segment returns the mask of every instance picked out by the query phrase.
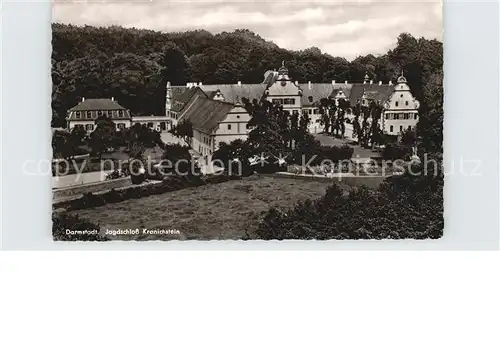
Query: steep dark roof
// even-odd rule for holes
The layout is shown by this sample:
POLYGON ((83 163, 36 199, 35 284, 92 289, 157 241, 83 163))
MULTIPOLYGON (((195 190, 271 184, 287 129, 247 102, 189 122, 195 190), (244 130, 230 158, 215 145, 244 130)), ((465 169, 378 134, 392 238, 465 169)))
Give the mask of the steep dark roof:
POLYGON ((323 98, 327 98, 331 96, 335 96, 339 89, 343 89, 342 90, 346 96, 349 96, 351 90, 352 84, 345 84, 317 83, 311 83, 310 87, 309 83, 300 83, 299 86, 302 90, 302 98, 301 98, 303 106, 310 106, 313 104, 308 100, 311 95, 313 98, 313 102, 318 102, 323 98))
POLYGON ((352 106, 357 103, 358 99, 362 99, 361 98, 365 92, 366 97, 370 99, 379 100, 383 102, 389 99, 390 96, 394 90, 394 86, 385 84, 386 85, 372 84, 364 84, 361 83, 357 84, 353 84, 351 89, 350 94, 346 94, 349 98, 352 106))
POLYGON ((211 134, 213 130, 217 127, 218 123, 224 119, 229 111, 235 107, 230 103, 213 100, 200 96, 196 96, 193 101, 190 101, 182 117, 183 120, 191 121, 194 129, 198 130, 207 134, 211 134))
POLYGON ((241 101, 242 98, 247 98, 250 102, 254 99, 259 100, 263 95, 268 85, 261 83, 263 84, 240 84, 242 85, 234 84, 205 85, 202 85, 200 88, 207 94, 215 91, 220 90, 225 99, 225 101, 230 103, 235 104, 238 97, 241 101))
POLYGON ((70 109, 70 111, 79 111, 100 110, 127 110, 115 101, 108 99, 104 99, 100 98, 98 99, 86 99, 82 102, 70 109))
POLYGON ((193 96, 198 92, 204 92, 197 87, 190 87, 190 88, 183 86, 176 86, 172 88, 172 111, 179 112, 183 110, 187 102, 190 101, 193 96))
MULTIPOLYGON (((342 90, 353 106, 366 92, 367 98, 372 98, 376 100, 387 101, 394 90, 394 86, 386 84, 381 85, 377 84, 351 83, 310 83, 299 83, 299 87, 302 91, 301 101, 303 106, 311 106, 315 103, 317 103, 323 98, 334 97, 340 89, 342 90), (311 95, 313 103, 308 100, 311 95)), ((275 80, 272 72, 268 72, 265 83, 257 84, 228 84, 206 85, 191 88, 183 87, 173 87, 174 94, 173 99, 173 109, 177 111, 181 111, 189 100, 193 97, 196 89, 200 89, 211 100, 219 89, 227 103, 236 104, 238 98, 246 98, 251 101, 254 99, 261 99, 269 85, 275 80)))

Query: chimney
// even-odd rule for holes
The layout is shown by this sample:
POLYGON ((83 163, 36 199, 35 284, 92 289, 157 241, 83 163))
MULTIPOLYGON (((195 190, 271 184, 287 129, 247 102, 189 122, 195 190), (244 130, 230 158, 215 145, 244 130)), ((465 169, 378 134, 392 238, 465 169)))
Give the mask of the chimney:
POLYGON ((312 89, 312 85, 311 81, 308 81, 308 87, 310 91, 312 89))
POLYGON ((81 102, 84 102, 85 100, 85 98, 83 96, 81 102))
POLYGON ((373 80, 370 80, 370 85, 374 84, 373 83, 373 80))
POLYGON ((392 81, 389 81, 389 86, 392 86, 392 81))
POLYGON ((114 101, 115 101, 113 96, 112 98, 111 96, 111 100, 114 101))
POLYGON ((336 83, 336 81, 334 80, 332 80, 332 85, 335 85, 336 83))
POLYGON ((202 86, 202 82, 199 82, 198 85, 199 86, 201 87, 202 86))
POLYGON ((348 84, 348 81, 346 79, 345 84, 348 84))
POLYGON ((237 84, 239 86, 241 86, 241 81, 238 81, 237 84))
POLYGON ((295 85, 298 86, 299 85, 298 81, 295 81, 295 85))
POLYGON ((190 82, 186 83, 186 87, 190 88, 188 87, 190 87, 190 83, 188 83, 190 82))
POLYGON ((382 81, 379 81, 379 85, 382 85, 382 81))

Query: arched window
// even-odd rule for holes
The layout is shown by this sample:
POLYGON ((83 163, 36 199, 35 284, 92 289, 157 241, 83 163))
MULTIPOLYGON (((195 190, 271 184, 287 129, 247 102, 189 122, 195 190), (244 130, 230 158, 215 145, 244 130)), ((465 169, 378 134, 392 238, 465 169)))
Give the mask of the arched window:
POLYGON ((398 107, 399 104, 397 100, 395 103, 396 108, 397 107, 398 107))
POLYGON ((409 104, 409 102, 407 101, 405 101, 405 105, 408 106, 409 104))
POLYGON ((393 125, 390 125, 390 132, 393 132, 393 125))

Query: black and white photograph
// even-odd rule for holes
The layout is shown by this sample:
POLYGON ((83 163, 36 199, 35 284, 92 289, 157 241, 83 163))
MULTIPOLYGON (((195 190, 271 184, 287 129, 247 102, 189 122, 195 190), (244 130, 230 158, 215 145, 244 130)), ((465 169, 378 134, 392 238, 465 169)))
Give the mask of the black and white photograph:
MULTIPOLYGON (((54 241, 245 240, 431 240, 443 237, 443 112, 443 17, 441 1, 167 1, 56 1, 52 2, 51 108, 52 162, 52 232, 54 241)), ((464 169, 457 165, 449 171, 458 172, 464 169)))

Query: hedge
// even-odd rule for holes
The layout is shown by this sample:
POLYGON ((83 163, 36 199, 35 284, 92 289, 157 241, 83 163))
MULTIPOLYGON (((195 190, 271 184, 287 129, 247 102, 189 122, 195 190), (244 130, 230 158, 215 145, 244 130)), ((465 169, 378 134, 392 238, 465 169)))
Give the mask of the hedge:
POLYGON ((69 211, 97 207, 105 205, 109 203, 115 203, 125 201, 131 199, 136 199, 153 195, 158 195, 173 191, 191 187, 195 187, 207 184, 215 184, 242 178, 239 176, 231 176, 224 174, 219 175, 207 175, 202 177, 196 176, 181 176, 175 175, 165 177, 161 183, 157 183, 147 184, 143 186, 132 187, 117 190, 113 189, 103 194, 93 194, 89 192, 77 199, 60 204, 69 211))
POLYGON ((314 239, 320 240, 335 239, 436 239, 442 237, 444 224, 443 215, 443 179, 442 174, 434 176, 414 176, 406 175, 389 177, 376 191, 363 187, 357 188, 345 196, 341 188, 335 184, 328 188, 324 197, 314 201, 306 201, 297 203, 294 208, 284 211, 272 207, 265 215, 252 239, 274 240, 295 239, 314 239))

